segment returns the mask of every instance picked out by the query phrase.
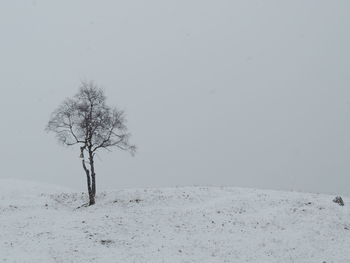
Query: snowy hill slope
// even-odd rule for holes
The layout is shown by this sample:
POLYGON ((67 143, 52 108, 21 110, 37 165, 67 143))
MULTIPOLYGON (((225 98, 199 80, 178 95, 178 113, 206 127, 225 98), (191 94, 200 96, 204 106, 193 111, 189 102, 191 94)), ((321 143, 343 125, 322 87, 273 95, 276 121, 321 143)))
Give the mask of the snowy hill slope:
POLYGON ((338 263, 350 262, 350 208, 350 198, 345 198, 346 207, 341 207, 332 202, 332 196, 312 194, 233 188, 212 188, 196 187, 165 189, 136 189, 102 193, 97 197, 97 206, 77 208, 84 203, 86 196, 80 193, 62 193, 61 189, 50 186, 10 180, 0 180, 0 262, 106 262, 153 262, 177 262, 277 262, 281 263, 294 262, 334 262, 338 263))

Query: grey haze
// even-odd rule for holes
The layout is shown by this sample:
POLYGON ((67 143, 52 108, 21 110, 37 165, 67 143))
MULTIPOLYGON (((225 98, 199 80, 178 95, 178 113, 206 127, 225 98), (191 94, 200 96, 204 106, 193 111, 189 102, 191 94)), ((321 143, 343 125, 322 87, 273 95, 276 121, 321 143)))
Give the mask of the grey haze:
POLYGON ((136 158, 119 151, 101 154, 97 162, 97 188, 174 186, 179 185, 223 185, 350 194, 350 33, 350 2, 345 0, 241 1, 194 1, 188 0, 166 1, 95 1, 91 0, 61 1, 11 1, 0 2, 1 146, 0 157, 2 170, 0 178, 15 178, 48 182, 85 190, 85 180, 79 157, 79 149, 61 147, 52 136, 43 131, 51 113, 66 97, 75 95, 81 80, 93 80, 105 90, 110 105, 115 105, 126 111, 133 142, 139 148, 136 158))

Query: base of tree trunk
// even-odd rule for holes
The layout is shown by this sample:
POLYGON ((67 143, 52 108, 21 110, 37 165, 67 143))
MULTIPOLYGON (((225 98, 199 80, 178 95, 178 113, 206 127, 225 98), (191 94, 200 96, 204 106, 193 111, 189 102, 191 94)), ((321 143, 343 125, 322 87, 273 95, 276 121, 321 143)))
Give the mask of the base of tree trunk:
POLYGON ((95 205, 95 197, 90 196, 89 199, 89 206, 95 205))

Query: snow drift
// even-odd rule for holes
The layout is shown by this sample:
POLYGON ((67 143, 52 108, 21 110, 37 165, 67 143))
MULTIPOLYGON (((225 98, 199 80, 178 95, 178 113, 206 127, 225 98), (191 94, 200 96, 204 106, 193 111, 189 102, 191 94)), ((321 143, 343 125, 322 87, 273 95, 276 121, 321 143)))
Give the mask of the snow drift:
POLYGON ((169 263, 190 262, 280 262, 321 262, 350 262, 350 219, 349 198, 344 198, 346 206, 342 207, 332 202, 333 196, 313 194, 221 187, 223 188, 192 187, 161 189, 133 189, 99 193, 97 199, 97 206, 79 208, 88 199, 84 193, 75 193, 51 186, 11 180, 0 180, 0 262, 65 262, 124 262, 165 262, 169 263))

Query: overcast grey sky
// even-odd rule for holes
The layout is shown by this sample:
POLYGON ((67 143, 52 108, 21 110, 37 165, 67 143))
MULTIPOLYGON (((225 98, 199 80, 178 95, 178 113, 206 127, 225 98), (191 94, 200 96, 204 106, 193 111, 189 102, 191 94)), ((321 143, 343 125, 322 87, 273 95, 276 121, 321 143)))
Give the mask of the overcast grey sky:
POLYGON ((44 129, 51 112, 67 97, 75 94, 81 80, 94 80, 105 89, 109 103, 126 110, 133 143, 137 144, 139 151, 135 158, 124 152, 102 153, 97 161, 98 188, 174 186, 179 185, 223 185, 350 194, 350 15, 350 2, 346 0, 237 1, 233 0, 119 1, 71 0, 51 1, 47 0, 25 1, 10 0, 0 2, 1 142, 1 178, 9 177, 48 182, 64 185, 85 191, 85 179, 79 158, 79 149, 67 149, 57 144, 53 135, 45 133, 44 129))

